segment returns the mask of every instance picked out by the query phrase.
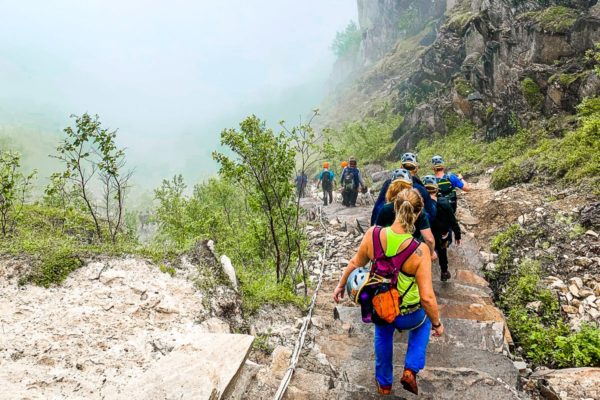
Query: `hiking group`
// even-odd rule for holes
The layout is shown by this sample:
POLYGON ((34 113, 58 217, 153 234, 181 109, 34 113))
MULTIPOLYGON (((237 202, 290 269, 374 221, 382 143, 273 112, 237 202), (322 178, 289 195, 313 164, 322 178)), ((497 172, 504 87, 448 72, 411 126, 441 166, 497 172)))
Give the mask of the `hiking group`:
POLYGON ((446 281, 451 278, 448 266, 447 249, 453 241, 460 246, 461 230, 456 218, 457 200, 456 190, 469 191, 470 187, 460 174, 447 173, 442 156, 434 156, 431 160, 433 174, 424 176, 422 180, 417 175, 419 169, 416 154, 406 152, 401 158, 401 168, 392 171, 390 178, 385 181, 373 208, 371 219, 371 227, 365 234, 358 250, 344 270, 333 295, 334 301, 339 302, 346 292, 350 299, 361 306, 362 322, 375 324, 374 346, 375 350, 375 380, 379 394, 391 395, 393 380, 393 337, 395 331, 408 331, 408 343, 403 373, 400 381, 404 389, 418 395, 417 375, 425 366, 426 355, 431 329, 436 337, 444 334, 444 327, 440 318, 432 280, 432 261, 438 260, 441 271, 441 280, 446 281), (371 267, 365 267, 371 261, 371 267))
MULTIPOLYGON (((355 157, 350 157, 348 161, 343 161, 341 164, 342 171, 340 175, 340 190, 342 197, 342 204, 347 207, 356 207, 357 200, 359 191, 366 191, 367 187, 361 175, 360 171, 357 167, 357 162, 355 157)), ((323 196, 323 204, 326 205, 333 203, 333 191, 335 183, 335 174, 330 168, 329 162, 324 162, 323 169, 318 175, 317 180, 318 184, 322 190, 323 196)), ((297 191, 298 189, 298 178, 296 178, 297 191)))

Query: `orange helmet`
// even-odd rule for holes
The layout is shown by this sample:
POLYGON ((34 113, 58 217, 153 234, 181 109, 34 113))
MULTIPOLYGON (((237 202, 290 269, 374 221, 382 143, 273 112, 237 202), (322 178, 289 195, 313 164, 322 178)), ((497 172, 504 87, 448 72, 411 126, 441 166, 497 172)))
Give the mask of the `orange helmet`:
POLYGON ((342 161, 341 164, 342 168, 343 168, 347 167, 348 163, 347 161, 342 161))
POLYGON ((329 168, 330 164, 329 166, 329 162, 324 162, 323 164, 323 168, 329 168))

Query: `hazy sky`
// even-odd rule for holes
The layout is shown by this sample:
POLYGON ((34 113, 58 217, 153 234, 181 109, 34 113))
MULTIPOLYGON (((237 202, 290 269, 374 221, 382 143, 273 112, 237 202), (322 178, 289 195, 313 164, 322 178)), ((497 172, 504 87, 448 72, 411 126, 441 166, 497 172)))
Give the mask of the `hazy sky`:
POLYGON ((128 147, 133 161, 150 175, 165 177, 178 171, 186 171, 192 180, 214 171, 214 165, 209 158, 210 152, 218 145, 220 129, 233 126, 245 115, 254 113, 272 120, 297 118, 319 104, 326 89, 325 82, 333 63, 330 46, 336 32, 356 17, 356 0, 211 0, 184 1, 132 0, 37 0, 0 0, 0 125, 36 123, 49 131, 56 131, 67 123, 68 114, 98 113, 105 126, 119 128, 121 143, 128 147))

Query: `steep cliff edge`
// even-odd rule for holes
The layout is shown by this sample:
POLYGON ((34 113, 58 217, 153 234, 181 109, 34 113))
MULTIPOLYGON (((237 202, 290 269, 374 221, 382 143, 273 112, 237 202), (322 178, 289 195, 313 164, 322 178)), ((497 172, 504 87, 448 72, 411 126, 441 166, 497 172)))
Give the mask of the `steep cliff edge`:
POLYGON ((395 130, 393 138, 397 142, 395 156, 421 139, 436 133, 448 133, 448 112, 471 121, 478 129, 480 139, 490 140, 513 134, 516 126, 529 127, 542 118, 564 113, 572 114, 583 98, 597 95, 600 91, 600 79, 594 69, 596 61, 589 53, 600 39, 600 8, 595 1, 566 1, 554 2, 494 0, 464 0, 456 2, 414 0, 394 2, 358 2, 360 27, 363 33, 359 61, 364 68, 356 79, 338 87, 338 93, 325 103, 324 111, 329 123, 335 125, 379 112, 383 103, 391 105, 394 111, 405 116, 404 122, 395 130), (408 21, 413 21, 411 30, 404 29, 408 21), (425 14, 414 10, 430 10, 425 14))

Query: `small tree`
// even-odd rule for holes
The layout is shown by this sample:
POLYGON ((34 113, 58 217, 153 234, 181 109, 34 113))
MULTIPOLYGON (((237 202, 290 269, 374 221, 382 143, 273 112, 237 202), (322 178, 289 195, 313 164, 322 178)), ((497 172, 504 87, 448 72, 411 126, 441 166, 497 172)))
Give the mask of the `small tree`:
POLYGON ((31 187, 31 183, 37 173, 35 171, 28 175, 24 175, 20 170, 20 154, 15 152, 7 151, 0 151, 0 221, 2 236, 9 234, 14 228, 18 217, 21 213, 26 199, 27 194, 31 187))
MULTIPOLYGON (((64 129, 66 137, 57 149, 58 153, 55 157, 65 164, 66 169, 62 174, 54 175, 55 180, 51 184, 58 184, 58 190, 64 190, 67 180, 73 184, 77 196, 81 198, 85 208, 93 221, 98 239, 102 242, 104 238, 102 226, 104 225, 111 241, 115 242, 123 223, 125 194, 132 171, 125 171, 125 155, 124 150, 117 147, 115 142, 116 132, 102 128, 98 115, 93 117, 86 113, 81 116, 72 116, 75 120, 75 127, 68 127, 64 129), (93 188, 101 187, 103 191, 101 206, 93 195, 93 188)), ((57 189, 49 187, 46 192, 55 193, 57 189)))
POLYGON ((299 234, 295 228, 294 222, 297 218, 297 210, 294 204, 294 187, 291 180, 295 167, 295 152, 290 143, 290 138, 283 133, 276 134, 254 115, 245 119, 240 125, 240 131, 233 129, 224 130, 221 135, 221 143, 231 149, 237 157, 233 158, 218 152, 213 152, 213 158, 221 164, 220 173, 223 178, 238 182, 244 191, 250 208, 264 216, 271 243, 269 250, 274 254, 277 282, 282 282, 288 274, 289 267, 298 251, 297 243, 299 234))
POLYGON ((344 30, 337 32, 331 48, 335 55, 340 58, 357 54, 362 40, 362 33, 361 31, 354 21, 350 21, 344 30))

